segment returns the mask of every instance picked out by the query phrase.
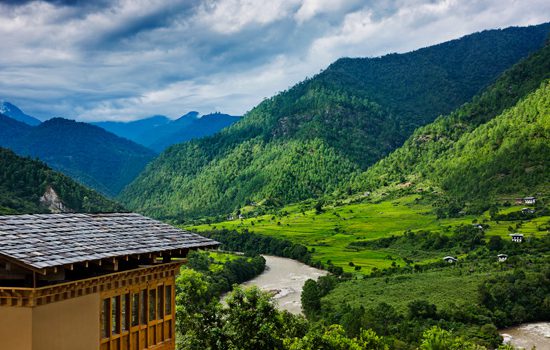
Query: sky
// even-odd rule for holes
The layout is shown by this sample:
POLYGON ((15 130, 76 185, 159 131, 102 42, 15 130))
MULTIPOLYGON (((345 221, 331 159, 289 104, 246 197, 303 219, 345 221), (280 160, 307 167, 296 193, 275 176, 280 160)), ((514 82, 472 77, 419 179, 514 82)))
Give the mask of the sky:
POLYGON ((340 57, 372 57, 394 52, 405 52, 453 39, 481 30, 543 23, 550 20, 550 0, 226 0, 60 0, 38 1, 0 0, 0 99, 14 103, 27 113, 41 119, 63 117, 84 121, 116 120, 129 121, 153 115, 166 115, 174 119, 192 110, 205 114, 217 111, 241 116, 263 100, 319 72, 340 57))

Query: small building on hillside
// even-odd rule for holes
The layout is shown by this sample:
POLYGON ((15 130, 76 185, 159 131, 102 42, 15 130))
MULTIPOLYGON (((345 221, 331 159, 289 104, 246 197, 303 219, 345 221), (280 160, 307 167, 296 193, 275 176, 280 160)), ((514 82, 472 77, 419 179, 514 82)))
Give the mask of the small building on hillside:
POLYGON ((457 258, 450 256, 446 256, 442 259, 448 263, 455 263, 459 260, 457 258))
POLYGON ((0 348, 9 350, 175 350, 175 278, 189 250, 193 249, 218 247, 219 243, 196 234, 178 229, 158 221, 133 213, 112 213, 108 214, 52 214, 0 216, 0 348))
POLYGON ((536 202, 536 198, 534 197, 527 197, 523 198, 523 203, 528 204, 535 204, 536 202))
POLYGON ((484 229, 483 225, 479 224, 472 224, 473 227, 479 229, 479 230, 483 230, 484 229))
POLYGON ((504 254, 498 254, 497 257, 499 262, 503 262, 507 260, 508 259, 508 255, 504 254))
POLYGON ((515 234, 510 234, 511 237, 513 242, 522 243, 524 239, 524 235, 519 233, 513 233, 515 234))

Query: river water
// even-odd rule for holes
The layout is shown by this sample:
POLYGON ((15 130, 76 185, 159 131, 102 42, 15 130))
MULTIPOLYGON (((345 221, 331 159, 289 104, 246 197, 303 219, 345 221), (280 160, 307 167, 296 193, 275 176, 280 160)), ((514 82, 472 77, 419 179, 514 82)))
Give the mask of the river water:
POLYGON ((505 329, 499 331, 505 342, 515 346, 516 347, 530 350, 535 345, 537 350, 550 350, 550 322, 542 322, 540 323, 531 323, 505 329))
POLYGON ((297 261, 291 259, 264 255, 266 262, 266 268, 264 272, 253 279, 242 284, 244 286, 257 286, 261 289, 267 291, 272 292, 279 309, 286 310, 297 315, 301 313, 301 292, 306 280, 311 279, 316 279, 327 274, 327 272, 319 269, 314 268, 297 261))

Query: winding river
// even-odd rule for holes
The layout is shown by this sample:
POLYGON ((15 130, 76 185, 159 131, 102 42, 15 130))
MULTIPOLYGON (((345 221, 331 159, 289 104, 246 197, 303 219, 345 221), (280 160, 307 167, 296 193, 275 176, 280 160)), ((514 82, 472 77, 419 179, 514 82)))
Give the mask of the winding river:
POLYGON ((306 280, 311 279, 316 279, 327 274, 327 272, 319 269, 314 268, 297 261, 291 259, 264 255, 266 262, 266 268, 264 272, 253 279, 242 284, 244 286, 258 286, 260 289, 272 292, 279 309, 286 310, 297 315, 301 313, 301 292, 306 280))
MULTIPOLYGON (((242 284, 244 286, 257 286, 261 289, 273 293, 279 309, 286 310, 297 315, 301 313, 301 291, 306 280, 311 279, 316 279, 327 274, 326 271, 320 270, 291 259, 264 255, 266 262, 266 268, 264 272, 255 278, 242 284)), ((550 350, 550 322, 541 322, 522 325, 500 330, 501 334, 504 338, 505 343, 509 343, 519 348, 530 349, 535 345, 537 350, 550 350)))

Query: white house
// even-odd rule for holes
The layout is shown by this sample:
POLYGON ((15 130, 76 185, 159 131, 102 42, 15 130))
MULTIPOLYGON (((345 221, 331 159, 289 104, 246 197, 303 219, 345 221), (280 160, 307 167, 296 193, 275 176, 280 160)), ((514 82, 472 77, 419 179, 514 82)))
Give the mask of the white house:
POLYGON ((499 254, 497 255, 498 259, 499 262, 503 262, 507 260, 508 256, 509 255, 503 254, 499 254))
POLYGON ((457 258, 450 256, 446 256, 442 259, 445 261, 449 263, 455 263, 459 260, 457 258))
POLYGON ((535 204, 536 202, 536 198, 534 197, 525 197, 523 200, 524 203, 527 204, 535 204))
POLYGON ((510 234, 511 238, 512 236, 512 241, 515 242, 519 243, 523 242, 524 238, 524 235, 519 233, 513 233, 515 234, 510 234))

